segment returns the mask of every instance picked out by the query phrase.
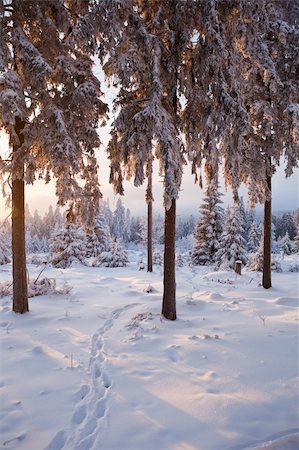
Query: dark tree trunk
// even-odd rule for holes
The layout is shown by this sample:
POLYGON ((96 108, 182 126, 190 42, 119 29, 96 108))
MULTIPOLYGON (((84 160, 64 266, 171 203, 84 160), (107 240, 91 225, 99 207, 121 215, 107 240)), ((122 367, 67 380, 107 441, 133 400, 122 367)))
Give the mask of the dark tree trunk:
POLYGON ((173 198, 171 208, 168 210, 165 209, 165 233, 164 256, 164 287, 162 309, 162 313, 164 317, 170 320, 176 320, 176 294, 175 271, 175 244, 176 222, 176 200, 173 198))
POLYGON ((272 224, 271 205, 271 175, 267 175, 267 182, 268 188, 270 192, 270 200, 265 202, 264 209, 264 238, 263 261, 263 277, 262 284, 265 289, 271 288, 271 236, 272 232, 271 228, 272 224))
POLYGON ((152 202, 151 200, 148 204, 148 209, 147 236, 147 271, 152 273, 153 269, 153 254, 152 233, 152 228, 153 224, 152 213, 152 202))
MULTIPOLYGON (((12 244, 13 266, 13 311, 22 314, 29 311, 28 303, 27 280, 26 262, 25 243, 25 213, 24 190, 24 180, 23 179, 14 179, 12 182, 12 244)), ((22 131, 24 127, 24 122, 18 118, 16 120, 15 130, 20 140, 20 145, 14 145, 13 152, 17 151, 19 147, 24 141, 22 131)))
POLYGON ((234 268, 235 273, 241 275, 241 272, 242 262, 238 260, 239 261, 235 261, 234 268))

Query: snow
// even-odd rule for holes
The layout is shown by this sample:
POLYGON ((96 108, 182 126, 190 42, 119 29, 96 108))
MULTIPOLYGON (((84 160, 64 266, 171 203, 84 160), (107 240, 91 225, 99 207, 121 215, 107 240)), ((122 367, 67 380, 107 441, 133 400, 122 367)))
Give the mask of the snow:
MULTIPOLYGON (((46 268, 41 276, 56 280, 57 293, 30 298, 30 313, 18 316, 11 311, 11 297, 0 298, 0 335, 1 339, 0 386, 0 449, 37 450, 159 450, 243 450, 247 449, 294 450, 299 448, 298 406, 298 273, 286 271, 287 266, 296 263, 296 256, 284 256, 284 273, 273 273, 273 288, 265 291, 261 286, 261 274, 244 270, 240 276, 231 271, 213 271, 209 266, 177 267, 177 321, 167 321, 160 314, 163 293, 161 267, 155 267, 152 274, 137 270, 142 252, 128 250, 129 265, 121 268, 88 267, 78 264, 66 269, 46 268)), ((11 264, 0 267, 0 282, 9 282, 11 278, 11 264)), ((28 264, 30 278, 36 279, 42 267, 28 264)))

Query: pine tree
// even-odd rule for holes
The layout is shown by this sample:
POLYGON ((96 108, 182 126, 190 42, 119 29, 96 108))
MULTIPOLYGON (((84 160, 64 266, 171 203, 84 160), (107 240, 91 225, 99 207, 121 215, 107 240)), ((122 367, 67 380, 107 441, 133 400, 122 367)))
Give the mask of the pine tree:
POLYGON ((10 263, 10 257, 11 253, 9 248, 9 244, 7 240, 7 237, 4 232, 0 230, 0 265, 2 265, 10 263))
POLYGON ((71 266, 73 262, 79 262, 85 265, 86 243, 86 237, 83 228, 73 223, 67 223, 65 227, 58 231, 54 232, 51 238, 49 260, 53 266, 53 267, 65 269, 71 266))
POLYGON ((248 234, 248 241, 247 246, 248 252, 255 253, 257 250, 259 246, 260 240, 260 236, 261 234, 258 226, 255 220, 254 219, 251 223, 251 225, 248 234))
POLYGON ((249 262, 249 269, 256 271, 261 271, 263 270, 263 266, 264 250, 263 236, 261 236, 260 242, 256 252, 255 253, 252 257, 249 262))
POLYGON ((182 175, 183 153, 182 155, 183 143, 179 128, 180 118, 180 106, 178 88, 180 79, 179 75, 180 65, 185 64, 184 51, 191 40, 194 28, 195 3, 189 0, 185 2, 173 1, 123 1, 114 13, 115 18, 120 20, 117 26, 119 36, 117 48, 112 52, 104 70, 109 77, 117 77, 121 87, 116 103, 121 108, 118 116, 113 124, 112 138, 108 150, 111 161, 111 179, 117 192, 123 194, 123 177, 134 178, 134 184, 139 187, 148 175, 147 171, 154 152, 160 163, 160 171, 164 176, 165 236, 164 261, 164 287, 162 313, 169 319, 176 319, 175 278, 175 241, 176 201, 178 197, 182 175))
POLYGON ((221 195, 218 191, 218 187, 216 182, 211 182, 211 184, 207 187, 203 203, 200 208, 201 215, 195 231, 195 246, 192 255, 192 264, 201 265, 214 262, 216 253, 218 248, 221 234, 223 230, 223 208, 219 205, 222 204, 221 195))
POLYGON ((107 217, 106 212, 104 205, 101 205, 100 211, 95 220, 94 233, 95 238, 94 241, 94 252, 95 256, 99 255, 103 252, 110 250, 112 243, 112 239, 108 222, 109 217, 107 217))
POLYGON ((285 235, 280 241, 280 252, 281 252, 285 255, 289 255, 295 250, 295 246, 291 239, 290 238, 288 233, 287 231, 285 235))
POLYGON ((288 212, 289 213, 284 213, 281 217, 277 217, 275 225, 276 225, 276 231, 277 237, 283 237, 288 232, 290 239, 294 238, 297 232, 297 231, 293 218, 292 214, 288 212))
POLYGON ((130 234, 131 236, 131 242, 133 242, 137 244, 145 244, 146 240, 146 230, 144 220, 139 217, 132 217, 131 222, 130 234))
POLYGON ((128 240, 127 233, 126 216, 126 212, 122 202, 121 198, 119 197, 116 204, 116 208, 113 214, 112 231, 113 236, 119 240, 126 241, 128 240))
POLYGON ((101 252, 99 256, 93 261, 93 266, 97 267, 101 266, 106 267, 124 267, 127 265, 128 261, 127 253, 124 250, 120 241, 114 238, 111 243, 110 250, 101 252))
POLYGON ((297 58, 299 26, 297 18, 298 10, 296 2, 287 1, 270 2, 266 0, 249 0, 245 2, 237 0, 233 2, 212 2, 214 8, 208 8, 212 3, 200 2, 204 13, 198 15, 199 19, 204 18, 197 44, 190 50, 187 59, 192 61, 192 70, 186 65, 184 75, 193 89, 186 89, 187 106, 184 110, 187 148, 194 172, 204 164, 214 173, 218 167, 219 155, 223 158, 225 181, 232 186, 234 198, 238 198, 238 188, 241 182, 245 182, 248 187, 251 204, 261 202, 265 204, 264 224, 265 230, 265 245, 263 286, 268 289, 271 285, 271 273, 270 269, 271 257, 271 178, 283 153, 287 159, 286 176, 290 175, 299 158, 299 81, 294 62, 297 58))
POLYGON ((240 210, 239 205, 234 206, 236 207, 226 209, 226 214, 224 228, 220 239, 219 246, 216 254, 215 259, 219 267, 226 268, 234 268, 235 261, 240 260, 245 265, 247 262, 246 243, 242 235, 243 229, 243 222, 240 210))
POLYGON ((34 2, 27 0, 7 2, 0 0, 0 128, 8 133, 12 149, 10 157, 11 163, 4 166, 12 179, 12 237, 13 259, 13 311, 20 313, 28 312, 27 280, 25 251, 24 184, 34 182, 36 178, 43 178, 47 183, 52 178, 56 180, 56 192, 59 204, 64 205, 68 202, 80 205, 81 215, 86 221, 90 220, 97 208, 100 193, 97 175, 97 162, 93 151, 101 145, 97 131, 99 119, 105 115, 106 107, 101 100, 100 83, 91 70, 93 63, 91 56, 97 51, 96 38, 90 34, 97 32, 94 24, 96 4, 91 1, 65 3, 60 0, 34 2))

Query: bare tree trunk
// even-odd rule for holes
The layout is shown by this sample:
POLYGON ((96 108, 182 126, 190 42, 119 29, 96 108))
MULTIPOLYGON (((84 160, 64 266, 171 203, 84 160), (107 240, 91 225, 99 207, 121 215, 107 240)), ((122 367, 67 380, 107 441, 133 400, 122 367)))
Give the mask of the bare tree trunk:
POLYGON ((175 271, 175 245, 176 223, 176 200, 173 198, 171 208, 168 210, 165 209, 165 233, 164 256, 164 279, 163 288, 164 286, 162 309, 162 313, 167 319, 172 320, 176 320, 176 294, 175 271))
POLYGON ((153 220, 152 215, 152 202, 151 200, 148 204, 148 209, 147 236, 147 271, 152 273, 153 269, 153 254, 152 233, 153 220))
MULTIPOLYGON (((27 280, 26 264, 25 241, 25 213, 24 190, 24 180, 23 179, 14 179, 12 182, 12 244, 13 266, 13 310, 14 312, 23 314, 29 311, 28 303, 27 280)), ((22 131, 24 127, 24 122, 18 118, 16 120, 15 130, 19 138, 20 144, 19 146, 14 145, 13 152, 17 151, 24 141, 22 131)))
MULTIPOLYGON (((271 288, 271 236, 272 232, 271 228, 272 224, 271 203, 271 196, 270 200, 265 202, 264 209, 264 237, 263 260, 263 277, 262 284, 265 289, 271 288)), ((271 175, 267 175, 267 182, 268 188, 271 195, 271 175)))

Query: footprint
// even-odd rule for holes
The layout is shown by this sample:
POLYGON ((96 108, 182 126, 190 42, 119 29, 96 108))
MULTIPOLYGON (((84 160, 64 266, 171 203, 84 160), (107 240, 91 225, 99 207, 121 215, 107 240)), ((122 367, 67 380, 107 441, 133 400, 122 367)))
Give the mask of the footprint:
POLYGON ((93 446, 96 438, 95 433, 94 433, 87 436, 83 437, 76 446, 76 450, 89 450, 94 447, 93 446))
POLYGON ((106 407, 106 400, 103 398, 96 403, 95 410, 95 414, 98 419, 104 416, 105 415, 106 407))
POLYGON ((111 385, 112 384, 109 376, 106 372, 103 372, 103 383, 105 387, 105 388, 109 388, 111 385))
POLYGON ((182 361, 182 358, 179 353, 179 349, 182 348, 178 345, 172 345, 168 347, 167 346, 166 353, 171 361, 176 362, 182 361))
POLYGON ((82 430, 82 435, 86 437, 92 434, 96 428, 97 424, 97 420, 93 417, 91 417, 84 426, 82 430))
POLYGON ((79 390, 75 395, 75 398, 76 402, 80 402, 79 401, 84 399, 88 393, 89 393, 90 389, 88 385, 82 385, 79 390))
POLYGON ((99 364, 96 363, 93 368, 93 377, 96 379, 100 377, 101 375, 101 369, 99 365, 99 364))
POLYGON ((103 345, 102 339, 98 339, 97 344, 97 349, 100 350, 102 349, 103 345))
POLYGON ((64 431, 63 430, 58 432, 50 443, 44 450, 60 450, 64 447, 66 440, 66 436, 64 431))
POLYGON ((85 405, 81 405, 74 413, 72 419, 72 423, 76 424, 78 425, 82 423, 86 416, 86 407, 85 405))

